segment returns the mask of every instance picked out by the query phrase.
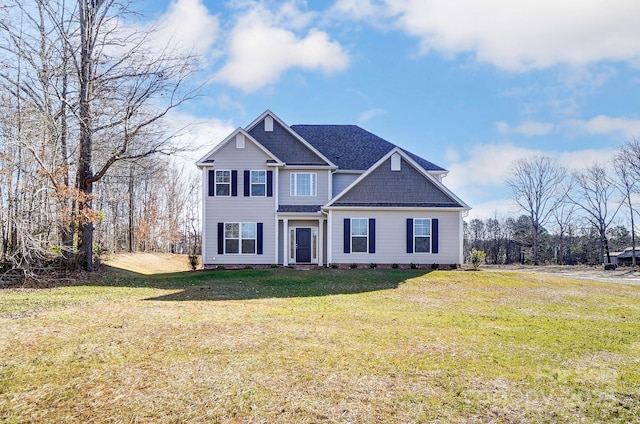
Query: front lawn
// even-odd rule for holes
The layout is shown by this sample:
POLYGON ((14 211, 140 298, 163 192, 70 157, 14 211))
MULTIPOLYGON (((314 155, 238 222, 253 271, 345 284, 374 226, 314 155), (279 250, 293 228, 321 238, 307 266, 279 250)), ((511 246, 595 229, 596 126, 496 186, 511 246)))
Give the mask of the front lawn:
POLYGON ((51 289, 0 291, 0 422, 224 422, 359 422, 585 422, 640 422, 640 286, 571 280, 525 273, 397 270, 312 270, 273 269, 199 272, 144 276, 117 271, 96 278, 92 284, 51 289))

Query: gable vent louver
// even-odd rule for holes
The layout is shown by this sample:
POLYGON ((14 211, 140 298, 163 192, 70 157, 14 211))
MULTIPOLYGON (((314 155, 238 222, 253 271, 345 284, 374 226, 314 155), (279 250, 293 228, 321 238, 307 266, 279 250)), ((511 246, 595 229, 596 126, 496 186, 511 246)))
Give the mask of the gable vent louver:
POLYGON ((267 132, 272 132, 273 130, 273 118, 270 116, 266 116, 264 122, 264 131, 267 132))

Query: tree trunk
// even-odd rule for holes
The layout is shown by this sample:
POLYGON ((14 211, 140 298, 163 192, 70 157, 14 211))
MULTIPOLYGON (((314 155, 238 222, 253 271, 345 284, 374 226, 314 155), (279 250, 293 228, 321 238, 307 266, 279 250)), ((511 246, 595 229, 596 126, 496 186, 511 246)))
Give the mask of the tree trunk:
POLYGON ((607 260, 606 262, 607 264, 611 264, 610 252, 608 242, 608 240, 605 233, 602 233, 602 240, 606 256, 607 260))
POLYGON ((95 3, 87 0, 78 0, 81 38, 79 80, 79 111, 78 115, 80 127, 79 142, 79 156, 77 174, 77 186, 80 196, 78 207, 79 229, 78 246, 81 255, 84 268, 89 271, 93 270, 93 223, 88 218, 91 213, 93 184, 91 180, 92 176, 92 139, 90 98, 92 91, 93 68, 92 64, 93 34, 93 19, 95 3))
POLYGON ((533 242, 533 264, 537 266, 539 263, 539 226, 534 223, 533 228, 533 232, 532 236, 533 242))
POLYGON ((628 200, 628 203, 630 211, 631 232, 632 248, 632 266, 635 267, 637 263, 636 258, 636 244, 635 231, 634 216, 634 212, 631 200, 631 196, 629 195, 627 196, 628 200))
POLYGON ((128 193, 129 199, 129 209, 128 218, 129 222, 128 241, 128 249, 130 253, 134 252, 135 244, 134 221, 134 179, 133 166, 134 165, 130 164, 129 171, 128 193))

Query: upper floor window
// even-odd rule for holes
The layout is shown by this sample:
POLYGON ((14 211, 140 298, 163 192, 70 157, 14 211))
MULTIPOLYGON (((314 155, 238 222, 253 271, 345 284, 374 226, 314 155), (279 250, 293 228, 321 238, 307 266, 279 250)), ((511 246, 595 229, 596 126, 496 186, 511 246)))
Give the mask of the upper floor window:
POLYGON ((215 196, 231 196, 231 170, 215 170, 215 196))
POLYGON ((431 219, 414 219, 414 252, 419 253, 431 253, 431 219))
POLYGON ((291 196, 316 196, 317 192, 316 186, 316 182, 317 178, 315 173, 291 173, 291 188, 290 192, 291 196))
POLYGON ((266 171, 263 170, 259 171, 250 171, 251 191, 251 196, 266 196, 267 192, 266 187, 267 182, 266 171))

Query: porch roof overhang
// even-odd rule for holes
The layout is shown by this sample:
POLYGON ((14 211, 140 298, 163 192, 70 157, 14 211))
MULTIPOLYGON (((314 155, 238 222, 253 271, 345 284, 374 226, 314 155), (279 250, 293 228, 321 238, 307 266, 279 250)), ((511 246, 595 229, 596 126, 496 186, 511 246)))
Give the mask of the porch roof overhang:
POLYGON ((322 205, 279 205, 278 208, 277 213, 281 214, 282 213, 320 213, 322 205))
POLYGON ((320 205, 280 205, 275 215, 280 219, 301 220, 315 220, 324 219, 325 216, 320 205))

